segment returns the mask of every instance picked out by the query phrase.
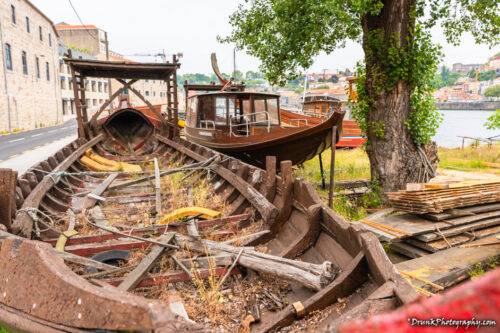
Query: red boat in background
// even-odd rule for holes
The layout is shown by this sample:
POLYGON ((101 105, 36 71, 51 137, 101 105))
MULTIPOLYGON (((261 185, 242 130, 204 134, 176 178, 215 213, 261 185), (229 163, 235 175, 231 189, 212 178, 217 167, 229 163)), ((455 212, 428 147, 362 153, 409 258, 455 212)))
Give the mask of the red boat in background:
MULTIPOLYGON (((290 126, 310 126, 317 125, 329 118, 329 115, 336 111, 341 111, 341 101, 334 97, 327 95, 309 95, 304 98, 303 109, 299 111, 294 111, 281 108, 281 122, 290 126)), ((335 146, 338 148, 358 148, 366 142, 366 138, 362 136, 361 130, 355 120, 344 119, 342 123, 342 131, 340 139, 335 146)))

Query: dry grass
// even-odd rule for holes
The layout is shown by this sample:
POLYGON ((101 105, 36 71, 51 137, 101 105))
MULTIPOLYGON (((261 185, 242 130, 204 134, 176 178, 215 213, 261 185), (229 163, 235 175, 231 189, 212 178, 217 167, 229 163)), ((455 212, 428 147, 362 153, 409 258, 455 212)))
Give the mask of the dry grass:
POLYGON ((443 169, 449 169, 462 171, 485 172, 500 175, 500 142, 490 147, 484 145, 477 147, 470 146, 463 149, 455 148, 456 149, 439 148, 439 156, 440 160, 439 167, 443 169), (491 167, 491 163, 498 164, 499 167, 493 168, 491 167))

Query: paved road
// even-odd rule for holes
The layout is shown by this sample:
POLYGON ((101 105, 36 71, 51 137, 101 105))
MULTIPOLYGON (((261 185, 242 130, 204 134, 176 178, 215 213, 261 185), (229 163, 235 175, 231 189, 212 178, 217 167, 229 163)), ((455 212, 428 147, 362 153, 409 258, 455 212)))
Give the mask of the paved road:
POLYGON ((0 161, 6 160, 24 152, 52 142, 68 136, 76 134, 76 122, 74 119, 57 126, 42 128, 15 134, 0 136, 0 161))

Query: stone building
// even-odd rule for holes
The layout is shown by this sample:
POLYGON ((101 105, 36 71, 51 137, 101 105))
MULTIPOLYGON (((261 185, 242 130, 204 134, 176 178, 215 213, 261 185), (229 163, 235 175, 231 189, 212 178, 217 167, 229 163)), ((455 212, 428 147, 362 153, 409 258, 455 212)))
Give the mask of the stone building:
POLYGON ((51 20, 29 1, 25 0, 1 0, 0 5, 0 42, 1 46, 0 63, 0 131, 13 131, 19 129, 32 129, 37 127, 53 125, 62 122, 61 90, 59 88, 59 63, 58 34, 51 20))
MULTIPOLYGON (((109 50, 108 33, 94 25, 71 25, 65 22, 60 22, 55 27, 59 34, 62 43, 74 50, 76 49, 89 54, 99 60, 124 61, 133 61, 117 53, 109 50)), ((167 86, 165 82, 156 80, 141 80, 133 85, 145 98, 153 104, 166 104, 167 100, 166 95, 167 86)), ((144 105, 144 102, 131 92, 129 94, 131 103, 137 106, 144 105)), ((114 80, 110 80, 111 90, 111 94, 122 86, 119 82, 114 80)), ((116 99, 114 104, 116 107, 116 99)))
MULTIPOLYGON (((64 63, 63 58, 68 54, 68 47, 64 45, 60 44, 59 49, 60 58, 59 63, 59 77, 62 100, 62 108, 63 120, 65 121, 76 117, 76 111, 74 99, 74 94, 70 70, 68 65, 64 63)), ((98 110, 99 108, 109 96, 109 84, 108 79, 100 78, 88 78, 85 82, 86 91, 85 94, 88 111, 90 116, 98 110)), ((92 60, 96 60, 96 57, 76 49, 71 49, 72 58, 92 60)))

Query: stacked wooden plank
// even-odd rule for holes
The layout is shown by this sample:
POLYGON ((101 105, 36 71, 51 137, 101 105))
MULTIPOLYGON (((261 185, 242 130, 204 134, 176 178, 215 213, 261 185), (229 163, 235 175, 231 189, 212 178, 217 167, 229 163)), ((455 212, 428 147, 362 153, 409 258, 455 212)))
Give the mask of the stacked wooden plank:
POLYGON ((500 182, 497 178, 493 180, 475 180, 450 183, 408 184, 407 189, 400 191, 387 193, 391 206, 399 210, 418 214, 435 213, 440 213, 446 210, 461 207, 465 207, 485 203, 500 202, 500 182))
POLYGON ((359 221, 368 229, 373 232, 383 241, 389 242, 393 250, 408 257, 415 258, 451 248, 465 246, 469 243, 478 239, 493 238, 493 242, 500 242, 500 206, 500 202, 450 209, 440 213, 431 213, 419 215, 397 211, 387 214, 382 214, 372 217, 368 217, 359 221))

